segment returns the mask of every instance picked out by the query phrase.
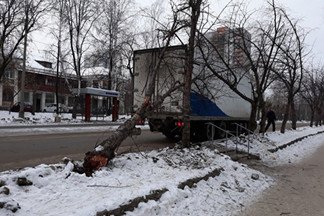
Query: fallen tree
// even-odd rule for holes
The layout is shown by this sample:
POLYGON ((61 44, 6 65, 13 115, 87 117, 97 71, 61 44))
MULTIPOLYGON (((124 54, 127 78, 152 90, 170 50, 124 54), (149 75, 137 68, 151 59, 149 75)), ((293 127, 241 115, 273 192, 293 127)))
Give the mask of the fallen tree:
POLYGON ((135 128, 136 123, 140 120, 145 119, 148 114, 155 108, 160 106, 163 102, 166 97, 183 85, 179 82, 175 82, 169 90, 167 91, 160 98, 153 102, 151 101, 154 90, 155 79, 159 69, 164 59, 172 38, 175 36, 178 31, 184 27, 178 20, 177 14, 174 14, 173 23, 169 31, 164 31, 165 37, 165 45, 161 49, 159 55, 158 60, 151 72, 151 76, 149 77, 147 89, 145 93, 144 101, 140 107, 131 118, 122 125, 112 134, 107 137, 107 138, 97 145, 95 149, 86 153, 84 160, 83 167, 85 172, 87 176, 91 176, 94 171, 108 164, 109 161, 115 157, 115 152, 124 140, 129 136, 136 134, 140 134, 140 130, 135 128))
POLYGON ((97 145, 95 149, 91 151, 86 153, 83 165, 84 171, 87 176, 91 176, 94 171, 108 164, 109 160, 113 159, 115 156, 115 151, 128 136, 135 135, 140 135, 140 129, 135 127, 136 123, 140 120, 145 119, 148 114, 152 111, 154 107, 157 107, 161 105, 166 97, 168 97, 172 92, 176 90, 183 85, 179 81, 160 98, 160 99, 153 103, 151 103, 151 95, 153 94, 145 96, 145 100, 141 107, 139 108, 133 116, 117 129, 114 133, 107 137, 107 138, 97 145))
MULTIPOLYGON (((166 97, 170 96, 171 94, 182 86, 186 86, 187 93, 190 93, 192 75, 194 48, 194 42, 197 25, 201 8, 205 4, 202 0, 196 1, 191 0, 189 1, 179 1, 178 3, 171 1, 172 11, 172 20, 171 27, 161 32, 166 36, 164 38, 166 42, 160 50, 157 63, 154 66, 148 79, 148 86, 146 90, 143 102, 132 118, 128 120, 106 139, 100 143, 93 151, 87 152, 84 160, 83 167, 86 174, 88 176, 92 175, 92 172, 106 165, 115 155, 115 151, 126 138, 134 133, 138 134, 139 130, 135 129, 136 122, 146 118, 150 112, 161 105, 166 97), (173 37, 182 40, 176 35, 179 31, 189 26, 192 32, 189 36, 189 48, 187 48, 185 59, 185 68, 187 79, 184 84, 178 81, 174 82, 170 88, 153 102, 151 100, 154 93, 155 80, 160 67, 165 59, 167 51, 173 37)), ((187 148, 190 137, 190 127, 187 128, 187 133, 183 133, 183 141, 187 148)), ((190 109, 190 104, 189 97, 187 103, 188 107, 187 105, 187 113, 190 109)))

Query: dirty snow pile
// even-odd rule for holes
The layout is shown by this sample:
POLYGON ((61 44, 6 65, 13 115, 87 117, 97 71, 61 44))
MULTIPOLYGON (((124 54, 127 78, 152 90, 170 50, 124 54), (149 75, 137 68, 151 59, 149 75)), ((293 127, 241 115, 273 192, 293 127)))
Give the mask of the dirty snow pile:
MULTIPOLYGON (((90 178, 72 171, 74 167, 72 163, 67 161, 61 164, 47 165, 40 165, 34 168, 27 168, 17 171, 7 171, 0 173, 0 215, 15 215, 19 216, 38 215, 69 215, 86 216, 98 213, 116 212, 124 210, 126 215, 215 215, 226 216, 239 214, 244 208, 258 198, 264 190, 274 183, 274 179, 233 160, 229 157, 204 144, 190 149, 165 149, 143 153, 132 153, 118 156, 107 166, 96 172, 90 178), (131 208, 131 204, 141 199, 146 201, 137 203, 131 208), (156 191, 160 192, 159 196, 155 195, 156 191)), ((268 151, 300 137, 324 131, 324 127, 313 128, 305 127, 294 131, 289 131, 285 134, 274 132, 267 133, 264 137, 255 137, 251 142, 250 154, 259 154, 262 162, 272 165, 291 163, 301 159, 314 151, 323 143, 324 135, 320 134, 306 138, 274 153, 268 151)), ((246 143, 238 146, 242 150, 246 147, 246 143)), ((228 145, 235 147, 235 143, 231 140, 228 145)))
POLYGON ((88 216, 104 210, 112 210, 137 197, 149 195, 153 190, 168 189, 157 201, 152 200, 147 203, 142 203, 132 212, 127 215, 231 215, 234 211, 238 211, 253 197, 272 184, 272 179, 255 170, 250 169, 245 165, 234 162, 227 156, 203 147, 197 149, 185 150, 164 149, 160 151, 154 151, 147 153, 132 153, 117 157, 108 166, 97 172, 91 177, 87 177, 83 174, 72 172, 73 167, 72 163, 51 165, 40 165, 34 168, 28 168, 18 171, 1 172, 0 179, 2 183, 0 198, 0 206, 5 207, 0 210, 0 215, 81 215, 88 216), (193 178, 202 177, 216 169, 221 171, 218 176, 197 182, 196 186, 191 188, 187 186, 182 189, 178 188, 179 184, 193 178), (26 186, 17 186, 22 179, 27 182, 26 186), (7 191, 8 196, 3 192, 7 191))

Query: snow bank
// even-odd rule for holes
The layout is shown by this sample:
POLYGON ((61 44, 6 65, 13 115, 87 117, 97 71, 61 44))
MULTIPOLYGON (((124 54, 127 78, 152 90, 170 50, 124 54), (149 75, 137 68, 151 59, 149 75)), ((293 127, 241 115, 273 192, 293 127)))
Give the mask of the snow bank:
MULTIPOLYGON (((5 182, 10 191, 9 195, 0 194, 0 202, 9 198, 18 203, 21 208, 13 215, 93 215, 98 211, 113 209, 139 196, 144 196, 155 190, 165 188, 169 190, 157 201, 151 201, 142 204, 133 212, 127 214, 132 215, 179 215, 190 213, 194 215, 210 213, 209 215, 226 215, 233 211, 233 206, 239 210, 247 200, 267 187, 272 183, 272 179, 257 171, 248 168, 244 165, 231 161, 229 157, 206 148, 201 149, 183 150, 164 149, 160 151, 153 151, 146 154, 129 154, 115 158, 109 166, 97 172, 91 178, 72 172, 71 164, 41 165, 34 168, 29 168, 19 171, 7 171, 1 173, 0 180, 5 182), (220 176, 198 182, 195 188, 186 187, 183 191, 177 187, 179 183, 191 178, 202 176, 216 168, 223 168, 220 176), (30 186, 17 186, 16 182, 19 177, 25 177, 34 183, 30 186), (254 181, 251 177, 252 174, 257 174, 260 178, 254 181)), ((0 215, 10 215, 14 213, 6 209, 0 209, 0 215)))

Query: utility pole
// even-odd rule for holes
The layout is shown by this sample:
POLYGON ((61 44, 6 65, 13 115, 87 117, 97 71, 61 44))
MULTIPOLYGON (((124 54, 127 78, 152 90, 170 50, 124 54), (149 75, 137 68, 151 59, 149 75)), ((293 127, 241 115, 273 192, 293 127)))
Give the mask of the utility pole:
POLYGON ((23 59, 23 65, 21 77, 20 98, 20 107, 19 116, 20 118, 24 118, 25 97, 24 96, 25 90, 25 86, 26 68, 27 48, 27 34, 28 30, 29 12, 29 7, 28 0, 25 0, 25 18, 24 29, 25 33, 24 40, 23 59))
POLYGON ((55 122, 60 122, 61 120, 60 116, 59 115, 60 112, 59 107, 59 76, 60 60, 61 46, 62 28, 62 12, 63 2, 62 4, 60 0, 59 11, 59 30, 58 41, 57 56, 57 60, 56 77, 56 113, 55 122))

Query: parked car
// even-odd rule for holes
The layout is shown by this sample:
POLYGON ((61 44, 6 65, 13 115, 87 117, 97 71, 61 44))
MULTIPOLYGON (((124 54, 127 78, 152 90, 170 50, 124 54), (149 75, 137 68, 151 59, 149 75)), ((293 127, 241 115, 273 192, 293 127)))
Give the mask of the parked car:
MULTIPOLYGON (((45 106, 43 110, 43 112, 56 112, 57 108, 57 105, 55 104, 49 104, 45 106)), ((59 108, 59 112, 68 112, 69 110, 67 106, 63 104, 60 103, 58 104, 59 108)))
MULTIPOLYGON (((33 107, 31 103, 25 102, 24 105, 24 112, 29 112, 33 114, 34 114, 33 109, 33 107)), ((10 109, 11 112, 19 112, 20 110, 20 106, 21 102, 17 102, 17 103, 13 105, 10 109)))

